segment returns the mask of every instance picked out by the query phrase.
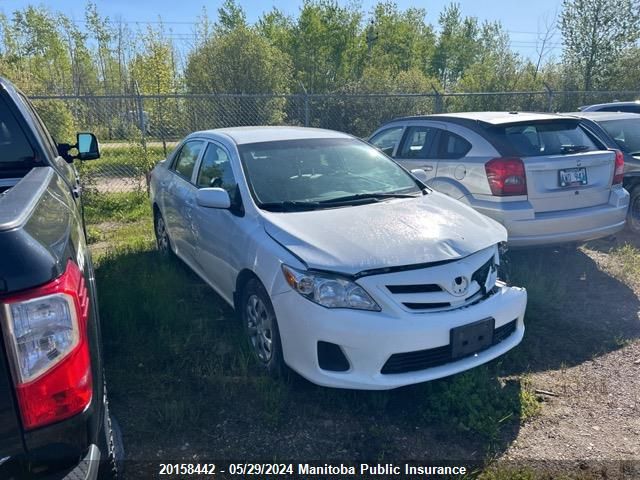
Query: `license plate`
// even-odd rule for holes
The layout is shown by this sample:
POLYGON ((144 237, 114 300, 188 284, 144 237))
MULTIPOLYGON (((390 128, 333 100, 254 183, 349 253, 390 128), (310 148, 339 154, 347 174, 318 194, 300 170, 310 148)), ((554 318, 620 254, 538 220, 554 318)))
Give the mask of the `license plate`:
POLYGON ((462 326, 454 328, 450 330, 450 341, 452 358, 459 358, 471 355, 487 348, 492 345, 495 322, 494 318, 488 318, 462 326))
POLYGON ((586 168, 582 167, 578 168, 563 169, 559 170, 559 183, 561 187, 569 187, 574 186, 587 185, 587 173, 586 168))

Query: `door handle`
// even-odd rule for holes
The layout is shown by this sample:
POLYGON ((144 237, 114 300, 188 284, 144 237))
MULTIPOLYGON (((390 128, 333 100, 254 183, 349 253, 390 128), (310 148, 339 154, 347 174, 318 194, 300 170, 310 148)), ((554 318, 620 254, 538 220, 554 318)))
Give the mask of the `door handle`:
POLYGON ((433 171, 433 166, 431 165, 424 165, 419 168, 421 168, 427 172, 433 171))

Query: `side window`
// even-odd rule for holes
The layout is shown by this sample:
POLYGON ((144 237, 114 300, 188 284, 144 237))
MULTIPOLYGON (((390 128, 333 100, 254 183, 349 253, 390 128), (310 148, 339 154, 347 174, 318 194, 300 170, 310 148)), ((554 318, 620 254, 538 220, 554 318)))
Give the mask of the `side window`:
POLYGON ((463 157, 468 153, 472 146, 467 140, 456 134, 446 131, 442 131, 439 142, 438 151, 438 157, 442 159, 459 159, 463 157))
POLYGON ((190 181, 194 167, 203 146, 203 141, 193 140, 185 143, 176 157, 175 163, 173 169, 177 173, 186 179, 190 181))
POLYGON ((370 139, 369 143, 379 149, 384 153, 388 155, 392 155, 395 148, 401 139, 402 133, 404 127, 400 126, 387 129, 380 132, 370 139))
POLYGON ((409 158, 421 159, 434 158, 430 153, 433 142, 438 130, 430 127, 422 126, 417 126, 408 128, 400 151, 397 155, 398 158, 409 158))
POLYGON ((203 157, 197 179, 197 185, 199 188, 214 187, 223 188, 231 194, 236 187, 236 183, 229 158, 225 150, 214 144, 209 143, 203 157))
POLYGON ((32 147, 16 119, 11 112, 3 99, 0 99, 0 176, 3 170, 13 168, 25 168, 31 165, 35 157, 35 153, 32 147))

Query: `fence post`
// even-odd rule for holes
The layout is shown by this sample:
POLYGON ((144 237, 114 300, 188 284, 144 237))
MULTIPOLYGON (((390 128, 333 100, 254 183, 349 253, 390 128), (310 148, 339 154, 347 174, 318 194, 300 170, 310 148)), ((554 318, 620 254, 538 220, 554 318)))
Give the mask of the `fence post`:
POLYGON ((553 90, 548 84, 547 82, 543 82, 543 84, 547 92, 547 100, 548 102, 547 111, 552 113, 553 109, 554 92, 553 90))
POLYGON ((305 90, 304 97, 304 118, 305 118, 304 122, 304 126, 307 127, 309 126, 309 97, 305 90))
POLYGON ((144 149, 146 150, 146 127, 144 119, 144 101, 138 87, 138 83, 136 81, 135 85, 136 97, 136 105, 138 120, 139 125, 138 126, 141 132, 141 142, 144 149))
POLYGON ((443 112, 443 108, 442 95, 434 85, 432 84, 431 86, 433 91, 435 95, 435 113, 441 113, 443 112))
POLYGON ((300 85, 303 91, 304 113, 304 126, 307 127, 309 126, 309 96, 307 91, 303 83, 299 80, 298 82, 300 85))

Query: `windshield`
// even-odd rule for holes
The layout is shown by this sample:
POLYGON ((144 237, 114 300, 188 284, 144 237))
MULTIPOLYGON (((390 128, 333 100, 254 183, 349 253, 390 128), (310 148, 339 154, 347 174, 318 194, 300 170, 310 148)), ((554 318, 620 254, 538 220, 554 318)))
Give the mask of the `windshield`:
POLYGON ((332 138, 277 141, 240 145, 239 150, 248 184, 256 202, 260 208, 272 209, 279 206, 298 207, 328 208, 345 204, 379 201, 388 197, 414 196, 422 194, 421 186, 403 169, 376 149, 358 140, 332 138))
POLYGON ((640 155, 640 115, 638 119, 630 119, 603 121, 599 122, 604 129, 611 135, 622 150, 633 155, 640 155))

